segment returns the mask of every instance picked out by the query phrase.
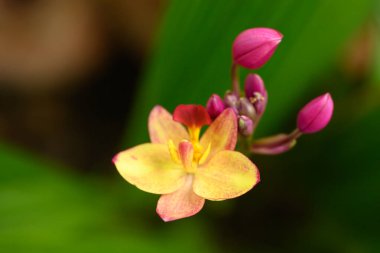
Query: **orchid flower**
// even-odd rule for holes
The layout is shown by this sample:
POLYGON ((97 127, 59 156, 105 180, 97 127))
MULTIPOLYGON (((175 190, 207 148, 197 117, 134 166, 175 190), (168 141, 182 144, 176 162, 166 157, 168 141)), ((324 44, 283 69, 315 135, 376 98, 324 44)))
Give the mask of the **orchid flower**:
POLYGON ((161 106, 154 107, 149 115, 148 126, 151 143, 142 144, 118 153, 113 160, 119 172, 124 179, 138 188, 149 193, 160 194, 156 210, 159 216, 166 222, 191 216, 199 212, 203 207, 206 200, 223 200, 237 197, 247 192, 257 184, 260 180, 259 172, 257 168, 249 159, 239 152, 233 151, 237 141, 237 119, 234 111, 230 108, 223 111, 212 123, 209 115, 204 107, 197 105, 179 105, 175 110, 173 116, 161 106), (211 124, 200 138, 201 127, 211 124))

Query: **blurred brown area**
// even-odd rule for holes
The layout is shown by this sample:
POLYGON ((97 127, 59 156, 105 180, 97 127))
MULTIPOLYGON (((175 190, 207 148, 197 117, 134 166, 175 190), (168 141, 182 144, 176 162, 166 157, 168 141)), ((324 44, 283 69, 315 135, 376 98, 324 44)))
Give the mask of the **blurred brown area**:
POLYGON ((375 108, 380 106, 378 85, 378 81, 374 77, 378 71, 377 66, 378 50, 377 45, 379 44, 378 31, 378 25, 371 18, 367 20, 345 45, 338 60, 338 69, 331 81, 341 85, 335 85, 336 93, 343 92, 347 95, 342 97, 339 103, 343 106, 337 106, 335 111, 340 117, 336 119, 343 125, 356 121, 368 114, 375 108), (345 108, 343 109, 339 111, 339 108, 345 108))
POLYGON ((8 142, 23 146, 24 148, 83 170, 91 170, 107 166, 110 159, 120 143, 125 123, 122 119, 126 119, 142 66, 149 54, 149 50, 165 6, 161 0, 124 1, 120 0, 0 0, 0 137, 8 142))
POLYGON ((355 35, 352 39, 348 41, 342 53, 340 66, 344 76, 348 79, 346 81, 361 82, 370 76, 373 69, 372 69, 375 59, 376 44, 377 40, 376 36, 378 28, 369 20, 355 35))

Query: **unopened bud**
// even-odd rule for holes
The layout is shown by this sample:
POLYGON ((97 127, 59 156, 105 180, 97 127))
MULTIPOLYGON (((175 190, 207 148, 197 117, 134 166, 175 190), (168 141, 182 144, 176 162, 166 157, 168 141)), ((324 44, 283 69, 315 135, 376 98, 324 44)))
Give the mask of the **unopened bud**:
POLYGON ((323 129, 329 122, 332 116, 334 106, 333 101, 330 94, 326 93, 314 99, 307 104, 302 108, 298 114, 297 122, 297 126, 301 133, 312 133, 317 132, 323 129))
POLYGON ((207 111, 212 119, 214 119, 220 115, 220 113, 222 113, 225 108, 224 102, 223 101, 218 94, 213 94, 209 99, 206 107, 207 111))
POLYGON ((239 133, 243 135, 244 136, 250 136, 253 132, 253 121, 249 118, 247 116, 241 115, 243 116, 239 116, 238 121, 238 125, 239 133))
POLYGON ((241 115, 244 115, 248 117, 253 120, 255 119, 256 113, 254 106, 250 103, 248 99, 244 97, 241 97, 239 103, 239 107, 238 107, 240 116, 241 115))
POLYGON ((266 105, 268 96, 265 87, 264 83, 262 79, 259 75, 255 74, 248 74, 248 75, 245 81, 245 94, 246 96, 254 106, 258 115, 262 115, 265 110, 266 105))
POLYGON ((225 105, 228 107, 233 109, 238 116, 239 97, 235 94, 232 92, 228 92, 225 94, 224 101, 225 105))
POLYGON ((248 74, 245 80, 245 94, 247 98, 253 97, 256 92, 260 93, 263 95, 265 95, 267 93, 265 87, 263 79, 257 74, 248 74))
POLYGON ((283 35, 277 31, 273 29, 267 28, 251 28, 253 29, 248 29, 242 32, 238 35, 233 43, 232 51, 234 62, 246 68, 253 69, 257 69, 263 66, 271 57, 275 51, 278 45, 282 41, 283 35))

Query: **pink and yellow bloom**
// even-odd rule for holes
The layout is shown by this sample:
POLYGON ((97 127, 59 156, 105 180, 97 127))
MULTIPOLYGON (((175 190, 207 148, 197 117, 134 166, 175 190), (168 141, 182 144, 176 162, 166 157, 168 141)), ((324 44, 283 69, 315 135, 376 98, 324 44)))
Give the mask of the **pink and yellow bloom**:
POLYGON ((237 139, 237 120, 233 109, 226 109, 211 123, 210 117, 204 107, 196 105, 181 105, 176 108, 173 116, 160 106, 154 107, 150 114, 148 124, 151 143, 142 144, 121 152, 114 157, 113 161, 123 178, 143 191, 161 195, 157 205, 157 213, 165 221, 170 221, 191 216, 197 213, 202 209, 206 199, 211 200, 223 200, 237 197, 245 193, 255 186, 261 180, 256 166, 246 157, 241 153, 234 151, 237 139), (201 127, 210 124, 211 124, 200 138, 201 127))

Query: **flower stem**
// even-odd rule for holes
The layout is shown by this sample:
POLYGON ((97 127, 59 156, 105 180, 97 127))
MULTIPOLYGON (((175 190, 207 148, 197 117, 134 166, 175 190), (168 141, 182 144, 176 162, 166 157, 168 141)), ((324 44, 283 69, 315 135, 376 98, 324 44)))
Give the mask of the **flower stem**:
POLYGON ((243 136, 239 134, 238 136, 238 140, 237 151, 241 152, 242 153, 247 156, 248 156, 252 153, 250 151, 251 143, 251 137, 249 136, 243 136))
POLYGON ((292 131, 289 135, 289 139, 295 139, 299 138, 302 134, 298 128, 296 128, 296 129, 292 131))

